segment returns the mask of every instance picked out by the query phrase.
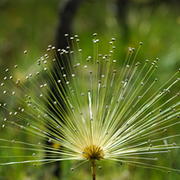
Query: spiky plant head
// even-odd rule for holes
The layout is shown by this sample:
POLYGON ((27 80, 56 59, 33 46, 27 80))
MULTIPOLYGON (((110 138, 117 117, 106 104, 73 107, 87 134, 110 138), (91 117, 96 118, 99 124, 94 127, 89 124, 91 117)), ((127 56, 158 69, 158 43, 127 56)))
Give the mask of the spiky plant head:
MULTIPOLYGON (((180 147, 177 143, 170 141, 174 138, 178 138, 180 134, 167 135, 167 129, 179 124, 180 103, 179 98, 179 92, 171 95, 170 91, 179 81, 178 75, 179 70, 157 90, 153 91, 154 86, 157 81, 157 77, 151 82, 151 76, 157 69, 158 58, 151 63, 146 59, 143 65, 135 61, 142 42, 136 50, 130 47, 124 62, 123 66, 119 66, 114 58, 115 45, 113 37, 110 43, 110 50, 104 55, 98 53, 98 45, 99 41, 94 33, 94 54, 85 59, 82 55, 82 51, 79 47, 79 41, 78 36, 67 38, 69 45, 66 49, 56 49, 55 47, 49 46, 46 54, 37 61, 37 65, 33 69, 33 73, 11 75, 11 69, 6 69, 7 76, 3 80, 1 84, 1 102, 1 123, 2 133, 6 128, 9 129, 14 133, 23 134, 24 140, 18 140, 18 137, 12 139, 8 139, 1 134, 1 149, 23 149, 33 156, 24 156, 10 155, 16 160, 9 162, 5 159, 0 165, 4 165, 20 163, 26 163, 41 164, 65 160, 73 160, 92 161, 94 166, 95 161, 105 160, 116 161, 138 166, 157 169, 165 171, 173 170, 180 171, 172 167, 161 166, 157 164, 157 154, 170 153, 169 151, 180 147), (36 138, 31 139, 26 134, 36 138)), ((18 65, 13 66, 18 70, 18 65)), ((24 52, 28 55, 27 51, 24 52)))
POLYGON ((83 158, 88 160, 92 160, 90 161, 95 160, 100 160, 104 158, 104 153, 102 149, 100 149, 102 148, 95 145, 91 145, 86 147, 85 146, 83 153, 83 158))

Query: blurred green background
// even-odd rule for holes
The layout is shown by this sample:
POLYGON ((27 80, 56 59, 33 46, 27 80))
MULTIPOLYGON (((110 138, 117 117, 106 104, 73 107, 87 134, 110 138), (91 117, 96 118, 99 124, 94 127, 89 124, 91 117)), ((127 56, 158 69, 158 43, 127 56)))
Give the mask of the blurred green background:
MULTIPOLYGON (((122 63, 126 54, 127 50, 129 46, 138 47, 139 41, 143 42, 142 48, 137 57, 137 61, 144 61, 148 59, 152 61, 158 56, 161 60, 159 64, 158 75, 160 78, 160 83, 165 82, 173 73, 177 71, 180 66, 180 3, 176 0, 172 1, 164 0, 132 0, 128 1, 124 19, 119 19, 116 4, 116 0, 88 0, 83 2, 76 15, 73 25, 73 33, 79 35, 80 41, 80 46, 83 50, 83 54, 85 58, 93 53, 92 37, 93 32, 97 32, 100 40, 99 49, 102 54, 107 53, 110 41, 112 37, 116 38, 115 44, 117 49, 115 55, 118 62, 122 63)), ((58 20, 58 6, 61 1, 55 0, 51 1, 47 0, 0 0, 0 67, 1 77, 3 77, 3 71, 11 64, 18 64, 23 68, 27 68, 27 64, 33 63, 46 52, 47 46, 50 44, 55 45, 56 31, 58 20), (24 58, 23 50, 28 50, 29 58, 24 58)), ((151 179, 155 180, 160 179, 166 180, 173 179, 173 180, 180 179, 180 176, 175 172, 168 174, 157 171, 123 165, 122 167, 116 163, 104 162, 102 164, 103 170, 97 170, 97 180, 120 180, 151 179)), ((0 166, 0 180, 35 180, 39 179, 46 180, 56 179, 51 172, 53 165, 41 166, 34 168, 28 164, 26 165, 0 166)), ((90 179, 90 164, 84 165, 77 168, 75 172, 70 172, 71 162, 63 162, 62 179, 90 179)), ((178 158, 179 151, 174 155, 175 164, 180 167, 180 163, 178 158)), ((179 133, 179 126, 175 130, 179 133)), ((171 164, 166 159, 165 162, 171 164)))

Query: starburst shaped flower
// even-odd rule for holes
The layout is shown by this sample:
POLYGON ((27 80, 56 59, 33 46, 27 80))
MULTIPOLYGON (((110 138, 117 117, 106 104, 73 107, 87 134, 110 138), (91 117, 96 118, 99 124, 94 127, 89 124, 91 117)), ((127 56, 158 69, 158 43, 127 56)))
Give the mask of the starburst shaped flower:
POLYGON ((8 161, 5 157, 0 159, 0 165, 6 165, 20 163, 32 163, 35 165, 57 161, 72 160, 78 160, 83 162, 92 161, 92 179, 95 180, 95 172, 96 162, 106 160, 114 161, 142 167, 156 169, 168 172, 172 170, 179 171, 178 169, 164 165, 159 165, 157 156, 164 153, 168 154, 173 150, 180 147, 172 140, 179 138, 180 134, 168 134, 168 129, 179 124, 180 105, 179 92, 170 92, 179 81, 179 70, 159 88, 154 91, 154 88, 157 83, 157 77, 152 81, 152 75, 157 69, 158 58, 152 62, 146 59, 143 65, 136 61, 138 52, 142 44, 141 42, 136 52, 134 48, 129 48, 127 55, 121 67, 114 58, 115 46, 113 37, 110 43, 110 51, 105 55, 99 54, 98 49, 99 41, 94 33, 94 54, 86 59, 82 56, 83 52, 79 47, 79 41, 78 36, 72 37, 68 40, 69 46, 65 49, 55 49, 55 47, 49 46, 45 55, 38 60, 36 68, 31 68, 32 72, 24 75, 23 73, 14 73, 19 70, 17 65, 15 65, 16 71, 12 71, 10 66, 6 71, 6 75, 2 81, 1 86, 0 107, 1 105, 1 130, 0 149, 4 150, 11 149, 22 149, 27 152, 31 156, 11 154, 12 161, 8 161), (14 139, 8 139, 4 132, 6 128, 16 134, 14 139), (26 138, 18 138, 17 134, 35 137, 33 140, 26 138), (52 147, 52 143, 56 145, 52 147))

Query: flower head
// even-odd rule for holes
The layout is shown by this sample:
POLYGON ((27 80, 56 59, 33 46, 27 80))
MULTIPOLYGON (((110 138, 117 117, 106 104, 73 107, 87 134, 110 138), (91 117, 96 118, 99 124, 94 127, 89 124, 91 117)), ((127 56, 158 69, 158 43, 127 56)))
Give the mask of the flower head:
MULTIPOLYGON (((144 167, 153 168, 165 171, 173 170, 180 171, 165 165, 158 165, 158 154, 167 153, 180 146, 170 139, 178 138, 180 134, 174 134, 168 135, 168 129, 180 123, 179 118, 180 109, 179 92, 171 93, 171 89, 179 82, 178 74, 179 70, 157 90, 153 90, 158 79, 156 77, 153 82, 151 76, 157 69, 158 58, 151 63, 147 60, 142 64, 136 61, 137 54, 142 44, 140 44, 137 50, 130 48, 124 61, 124 65, 120 66, 114 58, 115 45, 113 37, 110 43, 110 51, 105 55, 99 54, 98 49, 98 45, 99 41, 94 33, 94 54, 85 60, 82 56, 82 51, 79 47, 79 41, 78 36, 72 37, 68 40, 70 45, 65 49, 60 49, 56 50, 55 47, 49 46, 46 54, 37 61, 37 66, 28 75, 18 74, 12 75, 12 70, 6 69, 7 76, 3 80, 1 84, 1 124, 2 132, 7 128, 11 129, 12 133, 26 134, 36 138, 30 139, 18 140, 17 134, 13 140, 1 136, 1 149, 13 148, 15 149, 22 148, 33 156, 18 156, 14 155, 14 161, 10 162, 4 161, 0 161, 0 165, 5 165, 19 163, 31 163, 38 164, 66 160, 73 160, 92 161, 93 176, 95 180, 95 165, 96 161, 107 160, 116 161, 144 167), (48 158, 43 157, 45 153, 48 153, 48 158), (56 144, 53 147, 51 143, 56 144)), ((18 65, 13 66, 18 70, 18 65)), ((28 55, 27 51, 24 52, 28 55)))

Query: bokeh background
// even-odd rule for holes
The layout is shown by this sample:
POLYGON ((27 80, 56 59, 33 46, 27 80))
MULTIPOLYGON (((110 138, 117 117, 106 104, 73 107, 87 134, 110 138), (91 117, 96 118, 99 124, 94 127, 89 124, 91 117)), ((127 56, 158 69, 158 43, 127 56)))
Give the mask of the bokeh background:
MULTIPOLYGON (((156 57, 160 58, 158 73, 156 74, 159 78, 160 84, 170 77, 173 73, 177 71, 180 66, 180 2, 177 0, 127 0, 125 4, 117 0, 84 0, 78 10, 73 22, 72 30, 73 34, 78 34, 80 39, 80 46, 83 50, 83 55, 85 58, 93 53, 92 34, 96 31, 100 40, 99 47, 99 51, 103 54, 107 53, 110 41, 112 37, 116 38, 116 51, 115 55, 118 62, 122 64, 129 46, 137 48, 141 40, 143 45, 136 60, 142 62, 148 59, 152 62, 156 57), (122 12, 120 14, 117 3, 120 3, 122 12)), ((0 78, 4 76, 4 69, 11 64, 17 64, 26 69, 28 64, 33 63, 46 52, 47 46, 50 44, 54 45, 56 41, 57 27, 59 22, 58 11, 59 4, 63 2, 56 0, 50 1, 48 0, 0 0, 0 78), (23 50, 28 50, 29 58, 24 58, 23 50)), ((102 169, 97 171, 97 180, 120 180, 152 179, 154 180, 161 179, 165 180, 174 179, 172 180, 180 179, 180 175, 175 172, 168 174, 153 170, 146 169, 125 165, 121 166, 116 163, 105 162, 101 163, 102 169)), ((5 166, 0 166, 0 180, 36 180, 40 179, 45 180, 53 180, 58 179, 52 174, 53 165, 39 166, 35 168, 28 164, 19 165, 5 166)), ((79 166, 74 173, 70 171, 71 162, 61 162, 62 171, 61 179, 67 180, 68 179, 90 179, 90 164, 79 166)), ((179 151, 176 151, 172 159, 176 166, 180 168, 180 162, 178 159, 179 151)), ((171 166, 171 162, 164 157, 164 162, 171 166)), ((180 126, 174 129, 178 134, 180 126)), ((1 156, 4 153, 0 152, 1 156)))

